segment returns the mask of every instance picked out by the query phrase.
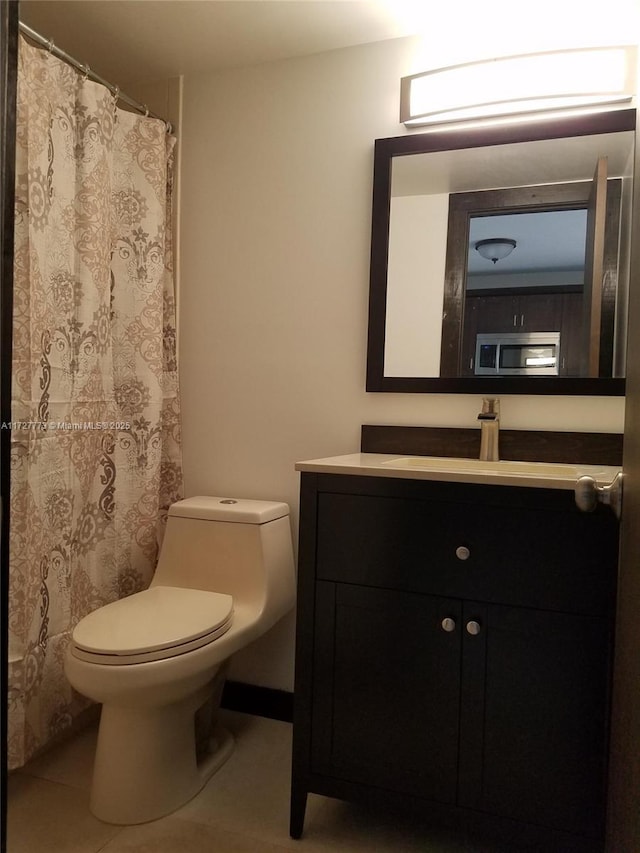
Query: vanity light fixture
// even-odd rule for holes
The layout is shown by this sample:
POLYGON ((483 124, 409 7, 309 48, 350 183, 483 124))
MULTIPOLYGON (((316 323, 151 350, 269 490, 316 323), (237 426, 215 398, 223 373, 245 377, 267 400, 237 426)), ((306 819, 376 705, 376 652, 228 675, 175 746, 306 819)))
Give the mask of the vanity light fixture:
POLYGON ((535 112, 543 112, 608 105, 632 100, 634 91, 635 47, 619 46, 548 52, 493 59, 452 66, 416 74, 402 78, 400 119, 407 127, 535 112))
POLYGON ((474 248, 482 257, 492 261, 495 265, 499 259, 500 260, 509 256, 517 244, 515 240, 508 238, 489 238, 476 242, 474 248))

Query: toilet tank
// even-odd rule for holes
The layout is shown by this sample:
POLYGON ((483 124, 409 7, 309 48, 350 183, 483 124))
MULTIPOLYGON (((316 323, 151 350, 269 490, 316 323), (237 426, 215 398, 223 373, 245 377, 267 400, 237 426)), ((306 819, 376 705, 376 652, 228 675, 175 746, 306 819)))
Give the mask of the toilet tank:
POLYGON ((293 607, 295 595, 295 575, 288 505, 280 502, 201 496, 179 501, 170 507, 158 564, 151 585, 173 586, 225 593, 233 596, 235 607, 245 602, 254 606, 261 601, 261 606, 272 611, 274 620, 293 607))

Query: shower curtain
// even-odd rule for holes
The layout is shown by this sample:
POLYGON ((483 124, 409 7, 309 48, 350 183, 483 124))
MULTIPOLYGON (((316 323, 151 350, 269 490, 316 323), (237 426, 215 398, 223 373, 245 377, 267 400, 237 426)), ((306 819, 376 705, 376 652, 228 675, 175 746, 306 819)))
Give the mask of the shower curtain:
POLYGON ((182 484, 171 237, 172 138, 163 122, 117 109, 113 93, 21 38, 18 77, 12 409, 12 453, 10 526, 9 677, 9 768, 21 766, 45 743, 69 727, 88 702, 73 691, 64 677, 63 658, 73 628, 88 611, 149 586, 167 507, 182 496, 182 484))

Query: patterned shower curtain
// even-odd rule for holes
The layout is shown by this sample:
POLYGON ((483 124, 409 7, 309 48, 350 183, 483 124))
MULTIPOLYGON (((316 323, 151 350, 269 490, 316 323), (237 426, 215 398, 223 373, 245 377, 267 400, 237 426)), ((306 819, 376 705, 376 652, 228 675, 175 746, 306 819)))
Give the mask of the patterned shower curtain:
POLYGON ((64 677, 63 658, 73 628, 87 612, 149 586, 167 507, 182 495, 179 403, 177 377, 171 239, 172 154, 174 143, 163 122, 117 109, 113 95, 50 54, 21 39, 18 83, 12 424, 1 425, 12 430, 9 644, 9 767, 19 767, 45 743, 69 726, 88 701, 73 691, 64 677))

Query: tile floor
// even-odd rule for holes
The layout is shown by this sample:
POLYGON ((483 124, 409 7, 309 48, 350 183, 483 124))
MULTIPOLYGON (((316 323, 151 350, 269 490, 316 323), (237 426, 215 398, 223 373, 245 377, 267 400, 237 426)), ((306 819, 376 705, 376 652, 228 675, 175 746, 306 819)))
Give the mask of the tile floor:
POLYGON ((225 711, 223 721, 236 737, 236 749, 229 760, 197 797, 168 817, 151 823, 130 827, 118 827, 99 822, 88 811, 88 794, 96 732, 95 728, 87 729, 11 775, 9 782, 8 835, 7 853, 194 853, 328 853, 508 853, 512 851, 479 845, 447 831, 436 831, 416 823, 327 798, 309 794, 303 839, 296 841, 288 836, 291 728, 287 723, 225 711))

